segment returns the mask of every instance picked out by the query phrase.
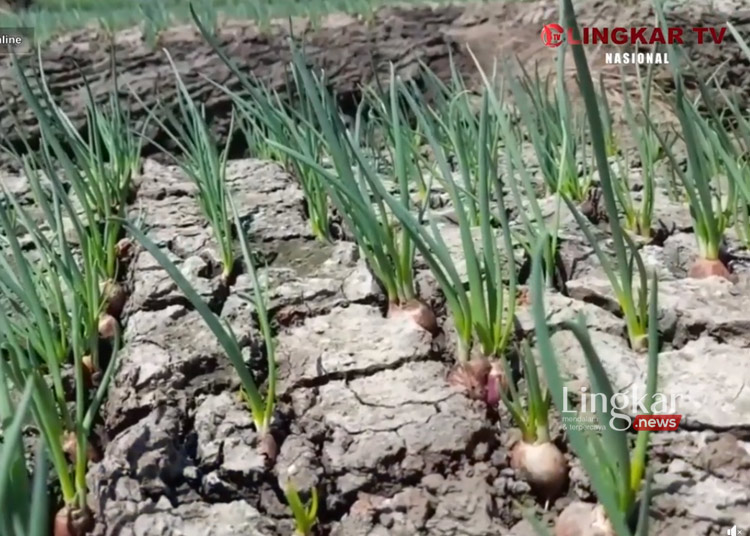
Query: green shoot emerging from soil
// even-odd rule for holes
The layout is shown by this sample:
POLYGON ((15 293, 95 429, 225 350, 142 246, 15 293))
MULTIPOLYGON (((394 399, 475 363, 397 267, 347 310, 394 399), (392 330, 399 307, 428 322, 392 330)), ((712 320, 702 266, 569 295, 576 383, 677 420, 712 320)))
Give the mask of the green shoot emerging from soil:
MULTIPOLYGON (((328 187, 329 194, 340 214, 347 224, 375 276, 384 288, 388 301, 388 314, 405 313, 424 329, 432 333, 438 330, 434 313, 417 297, 414 285, 414 263, 415 249, 409 233, 399 228, 387 209, 380 191, 372 185, 377 184, 382 190, 382 179, 362 152, 356 140, 343 123, 331 94, 307 67, 303 56, 295 49, 294 54, 294 68, 321 131, 320 135, 333 161, 335 173, 317 163, 296 146, 277 146, 302 165, 315 170, 328 187)), ((389 95, 381 103, 381 108, 388 111, 390 128, 396 143, 394 151, 396 177, 398 185, 398 204, 407 213, 412 206, 409 189, 415 167, 413 148, 404 138, 405 134, 401 127, 404 120, 397 99, 399 85, 392 73, 389 95)))
POLYGON ((306 503, 303 502, 297 489, 291 480, 284 486, 284 494, 295 520, 296 536, 312 536, 314 528, 317 522, 318 500, 317 490, 313 487, 310 493, 312 498, 306 503))
POLYGON ((234 211, 230 199, 228 208, 233 211, 233 218, 240 241, 245 266, 253 282, 255 297, 251 300, 258 315, 262 334, 265 341, 268 365, 268 387, 265 397, 261 395, 251 372, 246 365, 239 342, 230 325, 214 313, 178 268, 157 245, 132 223, 126 224, 132 235, 154 258, 168 273, 208 326, 225 352, 240 379, 243 397, 251 413, 259 438, 258 450, 272 462, 276 456, 276 444, 270 430, 275 406, 275 390, 276 372, 275 345, 272 335, 265 302, 255 271, 246 237, 240 226, 239 216, 234 211))
MULTIPOLYGON (((203 214, 210 224, 219 252, 222 268, 221 280, 226 285, 230 284, 234 273, 236 256, 226 181, 226 162, 228 155, 228 147, 231 136, 228 136, 223 149, 219 149, 217 140, 209 125, 205 116, 205 109, 194 101, 183 81, 169 53, 165 51, 176 80, 179 117, 169 109, 164 109, 164 115, 168 118, 166 123, 156 116, 156 110, 152 110, 151 116, 169 135, 180 151, 180 156, 172 155, 198 190, 197 200, 203 214)), ((234 114, 228 131, 234 131, 234 114)))
MULTIPOLYGON (((610 228, 615 255, 614 262, 601 248, 594 229, 580 211, 573 200, 566 196, 564 200, 588 239, 608 277, 618 303, 624 316, 631 347, 637 350, 644 350, 647 339, 646 335, 648 320, 648 279, 645 267, 635 244, 621 226, 617 202, 616 187, 612 179, 607 154, 607 142, 602 125, 597 95, 595 91, 583 46, 571 45, 576 66, 581 94, 585 104, 591 130, 591 139, 599 175, 601 188, 610 228), (638 286, 634 285, 633 278, 634 269, 638 275, 638 286)), ((564 25, 578 32, 578 28, 574 14, 568 0, 563 0, 566 7, 564 25)), ((563 61, 564 57, 561 53, 557 61, 563 61)))
MULTIPOLYGON (((639 494, 643 485, 649 436, 649 431, 639 431, 634 452, 629 453, 627 432, 615 429, 611 424, 611 416, 602 408, 597 408, 596 416, 603 433, 571 427, 567 432, 572 447, 590 478, 601 507, 606 514, 604 534, 623 536, 646 536, 648 532, 648 508, 650 501, 650 472, 646 477, 643 492, 639 500, 639 494), (631 532, 630 525, 637 512, 636 532, 631 532)), ((544 289, 541 260, 543 244, 538 245, 532 270, 532 306, 538 350, 554 403, 559 408, 570 407, 571 403, 566 397, 563 378, 558 367, 558 362, 547 324, 544 306, 544 289)), ((583 316, 576 322, 564 322, 561 328, 571 332, 580 345, 587 364, 592 395, 603 395, 606 400, 612 400, 614 391, 592 342, 583 316)), ((657 283, 654 275, 651 286, 648 368, 645 405, 649 408, 656 392, 658 366, 657 283)), ((562 526, 575 522, 588 523, 592 520, 574 520, 562 513, 558 521, 558 530, 562 530, 562 526)), ((565 534, 575 534, 575 529, 569 529, 565 534)))
POLYGON ((206 27, 190 6, 192 18, 205 38, 220 58, 240 82, 244 94, 231 91, 226 87, 209 81, 232 98, 240 118, 239 125, 254 156, 262 156, 279 161, 292 169, 302 188, 312 233, 318 239, 325 242, 330 241, 330 214, 328 194, 324 184, 315 168, 303 163, 308 160, 320 165, 327 155, 324 151, 325 145, 319 134, 316 118, 309 99, 304 96, 305 89, 298 70, 293 69, 291 80, 287 79, 287 102, 276 92, 268 89, 238 67, 234 61, 227 56, 215 37, 206 27), (286 152, 279 150, 277 146, 294 147, 305 156, 304 160, 289 157, 286 152))

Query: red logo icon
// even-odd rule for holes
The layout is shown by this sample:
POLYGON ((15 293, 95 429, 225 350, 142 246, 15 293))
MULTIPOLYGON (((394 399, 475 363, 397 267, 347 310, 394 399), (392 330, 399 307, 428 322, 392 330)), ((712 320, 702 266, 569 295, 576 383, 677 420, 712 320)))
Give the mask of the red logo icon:
POLYGON ((544 26, 541 33, 541 39, 545 46, 552 48, 558 47, 562 44, 564 31, 563 27, 560 25, 555 23, 551 23, 544 26))

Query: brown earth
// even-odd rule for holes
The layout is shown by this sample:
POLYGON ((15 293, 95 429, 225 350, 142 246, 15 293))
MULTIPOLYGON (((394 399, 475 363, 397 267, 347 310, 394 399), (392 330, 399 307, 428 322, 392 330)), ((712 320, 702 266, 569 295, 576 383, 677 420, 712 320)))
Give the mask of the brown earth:
MULTIPOLYGON (((371 19, 345 15, 331 15, 314 27, 301 19, 294 22, 294 35, 305 42, 307 55, 315 66, 325 69, 345 111, 352 109, 361 86, 372 81, 374 72, 383 77, 393 62, 404 80, 417 80, 421 61, 445 80, 449 75, 451 54, 460 70, 468 75, 476 72, 469 50, 473 51, 484 69, 490 70, 495 60, 501 62, 518 57, 528 68, 538 61, 543 71, 552 69, 555 51, 544 47, 539 36, 542 25, 558 19, 555 1, 524 3, 494 3, 478 5, 380 9, 371 19)), ((147 114, 146 108, 173 102, 176 90, 173 73, 163 49, 168 50, 189 90, 206 105, 208 115, 216 119, 219 130, 227 131, 230 100, 208 80, 237 91, 239 83, 191 24, 162 32, 157 48, 146 44, 141 30, 134 28, 115 35, 120 95, 130 98, 133 118, 141 121, 147 114)), ((110 36, 99 30, 89 29, 65 36, 46 46, 42 54, 44 69, 51 92, 77 125, 83 125, 85 100, 84 75, 97 100, 105 100, 113 82, 110 73, 110 36)), ((263 29, 251 21, 226 20, 220 24, 219 40, 241 68, 276 89, 283 89, 285 68, 290 59, 288 22, 279 22, 263 29)), ((704 78, 724 62, 717 76, 724 87, 749 88, 747 60, 728 31, 722 45, 697 45, 695 35, 688 31, 685 47, 704 78)), ((9 58, 1 58, 0 63, 0 86, 4 92, 0 105, 0 136, 17 149, 22 147, 14 115, 34 147, 38 142, 38 125, 20 97, 9 58)), ((581 24, 601 26, 653 26, 653 15, 649 1, 626 7, 612 0, 583 1, 576 7, 581 24)), ((722 7, 724 14, 708 6, 679 7, 668 14, 670 27, 719 26, 729 19, 743 35, 750 35, 750 15, 745 0, 735 0, 735 4, 722 7)), ((616 93, 620 88, 619 67, 603 65, 603 50, 588 49, 594 69, 616 93)), ((660 87, 669 90, 672 74, 662 67, 656 74, 660 87)), ((157 132, 150 132, 159 143, 167 141, 157 132)))

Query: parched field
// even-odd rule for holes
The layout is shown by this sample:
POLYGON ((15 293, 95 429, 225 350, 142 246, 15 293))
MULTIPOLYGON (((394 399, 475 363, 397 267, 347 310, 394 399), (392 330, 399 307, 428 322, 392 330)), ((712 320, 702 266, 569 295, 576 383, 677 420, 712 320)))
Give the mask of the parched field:
MULTIPOLYGON (((557 50, 543 47, 540 27, 561 18, 555 2, 387 7, 370 12, 259 22, 220 18, 213 33, 187 23, 147 36, 142 27, 111 32, 90 28, 49 40, 41 48, 43 78, 35 57, 0 58, 0 138, 3 144, 0 211, 0 535, 289 536, 530 536, 548 531, 556 536, 710 536, 750 527, 750 253, 750 119, 747 114, 749 6, 741 3, 666 6, 666 26, 732 28, 720 45, 688 41, 678 50, 690 59, 649 71, 603 64, 604 49, 585 48, 591 78, 575 64, 571 49, 558 71, 557 50), (650 412, 682 416, 676 431, 637 432, 632 418, 650 412), (592 413, 591 393, 628 403, 592 413), (637 405, 650 393, 676 404, 659 409, 637 405)), ((655 12, 649 3, 574 2, 580 26, 653 27, 655 12)))

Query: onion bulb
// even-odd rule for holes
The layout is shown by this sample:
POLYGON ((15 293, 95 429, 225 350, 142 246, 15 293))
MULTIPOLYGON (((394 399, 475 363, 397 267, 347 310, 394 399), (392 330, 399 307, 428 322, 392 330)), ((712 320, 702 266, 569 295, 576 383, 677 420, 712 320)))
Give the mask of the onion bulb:
POLYGON ((109 340, 114 338, 117 332, 118 328, 118 323, 116 319, 111 315, 105 313, 101 315, 99 320, 98 327, 98 332, 100 337, 105 340, 109 340))
POLYGON ((84 376, 84 381, 88 388, 93 385, 93 378, 96 371, 94 365, 92 357, 90 354, 87 354, 82 357, 81 362, 82 367, 84 376))
POLYGON ((117 258, 121 261, 127 260, 131 256, 133 249, 133 242, 127 238, 123 238, 118 241, 115 245, 115 254, 117 258))
POLYGON ((387 317, 391 318, 397 314, 404 314, 424 330, 430 333, 434 336, 439 333, 439 329, 436 316, 430 307, 420 300, 415 299, 407 301, 403 304, 399 304, 393 303, 389 304, 387 317))
POLYGON ((56 513, 53 526, 53 536, 82 536, 91 531, 94 527, 94 519, 88 508, 80 509, 72 509, 68 506, 65 506, 56 513))
POLYGON ((583 502, 573 502, 560 513, 555 525, 555 536, 617 536, 602 506, 583 502))
POLYGON ((121 315, 128 297, 125 289, 123 285, 111 279, 110 280, 104 281, 101 286, 101 292, 105 306, 106 313, 116 318, 120 318, 121 315))
POLYGON ((508 387, 508 381, 502 365, 500 361, 496 360, 491 365, 486 379, 485 400, 489 405, 494 406, 498 404, 501 399, 501 392, 505 392, 508 387))
POLYGON ((690 268, 688 272, 688 277, 696 279, 702 279, 714 276, 718 276, 732 281, 732 275, 724 263, 719 260, 697 259, 690 268))
POLYGON ((69 518, 69 511, 67 507, 64 507, 59 510, 55 516, 54 522, 53 533, 54 536, 73 536, 73 533, 69 518))
POLYGON ((488 359, 479 356, 464 363, 457 364, 448 377, 448 382, 453 385, 463 388, 471 399, 486 400, 487 394, 487 380, 492 367, 488 359))
POLYGON ((532 443, 521 440, 513 448, 511 452, 511 466, 523 480, 527 482, 535 493, 545 500, 551 501, 560 496, 567 484, 569 467, 564 456, 554 443, 548 441, 532 443))
POLYGON ((266 432, 260 439, 258 446, 258 452, 265 458, 267 463, 271 465, 275 462, 278 454, 278 447, 274 437, 271 433, 266 432))

